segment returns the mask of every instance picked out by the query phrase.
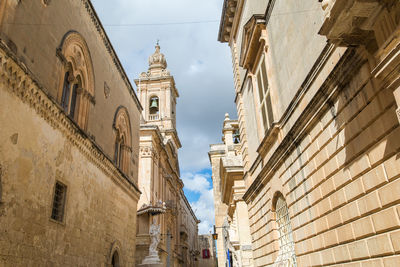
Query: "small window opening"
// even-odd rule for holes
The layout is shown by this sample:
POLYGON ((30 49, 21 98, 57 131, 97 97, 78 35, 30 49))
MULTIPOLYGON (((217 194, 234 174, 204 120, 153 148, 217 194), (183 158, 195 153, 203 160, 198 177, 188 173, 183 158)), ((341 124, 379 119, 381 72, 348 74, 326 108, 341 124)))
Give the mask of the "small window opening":
POLYGON ((233 136, 234 142, 234 144, 238 144, 240 141, 240 136, 239 129, 236 129, 233 136))
POLYGON ((66 194, 66 186, 60 182, 56 182, 54 192, 53 204, 51 218, 57 221, 58 221, 62 222, 64 218, 64 213, 66 194))
POLYGON ((114 161, 117 167, 122 168, 123 156, 123 148, 125 145, 125 140, 123 135, 121 138, 118 138, 118 134, 116 140, 115 144, 115 148, 114 161))
POLYGON ((81 85, 81 80, 79 75, 76 79, 71 75, 71 74, 68 70, 65 74, 63 88, 61 103, 61 105, 67 115, 73 120, 76 112, 78 95, 78 89, 81 85))

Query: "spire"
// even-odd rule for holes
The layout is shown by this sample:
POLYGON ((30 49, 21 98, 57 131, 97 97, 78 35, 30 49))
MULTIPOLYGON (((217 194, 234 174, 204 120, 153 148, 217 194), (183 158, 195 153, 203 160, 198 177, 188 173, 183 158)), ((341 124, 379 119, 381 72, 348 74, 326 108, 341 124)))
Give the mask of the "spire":
POLYGON ((155 48, 155 52, 149 57, 149 69, 158 68, 166 69, 167 65, 166 60, 164 54, 161 53, 160 50, 159 40, 157 40, 155 48))

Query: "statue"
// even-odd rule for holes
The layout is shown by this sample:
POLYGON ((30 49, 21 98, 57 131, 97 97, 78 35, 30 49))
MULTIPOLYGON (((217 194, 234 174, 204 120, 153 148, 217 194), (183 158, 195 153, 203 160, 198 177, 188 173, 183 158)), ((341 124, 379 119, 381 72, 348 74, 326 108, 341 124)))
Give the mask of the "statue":
POLYGON ((153 222, 150 226, 149 232, 150 238, 149 255, 144 258, 141 265, 140 263, 138 266, 145 267, 161 267, 162 263, 159 258, 158 254, 157 247, 160 241, 161 232, 160 227, 160 225, 156 224, 156 220, 154 219, 153 218, 153 222))
POLYGON ((149 247, 149 255, 153 255, 158 253, 157 251, 157 247, 160 241, 160 226, 157 224, 156 223, 155 219, 153 219, 153 223, 150 226, 149 234, 150 234, 151 243, 149 247))

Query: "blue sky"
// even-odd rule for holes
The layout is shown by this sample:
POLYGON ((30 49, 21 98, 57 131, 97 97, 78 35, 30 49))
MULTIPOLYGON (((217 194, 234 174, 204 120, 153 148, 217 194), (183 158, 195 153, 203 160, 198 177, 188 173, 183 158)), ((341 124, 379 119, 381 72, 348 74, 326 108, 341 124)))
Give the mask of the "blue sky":
MULTIPOLYGON (((184 190, 186 196, 189 202, 194 202, 198 200, 201 195, 201 193, 197 191, 193 191, 185 187, 184 190)), ((205 177, 209 184, 207 187, 207 189, 211 189, 212 185, 211 173, 212 173, 210 168, 207 168, 196 172, 196 174, 203 175, 201 176, 205 177)))
POLYGON ((131 82, 143 72, 148 70, 148 57, 153 53, 156 40, 160 40, 161 52, 165 54, 169 70, 174 77, 180 96, 177 100, 177 129, 182 145, 179 154, 181 177, 185 185, 184 191, 197 216, 202 222, 199 226, 199 233, 207 233, 214 222, 214 209, 212 199, 212 186, 210 166, 208 156, 209 144, 221 143, 221 130, 225 112, 231 113, 231 118, 235 118, 234 92, 230 51, 228 45, 219 43, 217 38, 223 0, 145 0, 91 0, 94 6, 126 72, 131 82))

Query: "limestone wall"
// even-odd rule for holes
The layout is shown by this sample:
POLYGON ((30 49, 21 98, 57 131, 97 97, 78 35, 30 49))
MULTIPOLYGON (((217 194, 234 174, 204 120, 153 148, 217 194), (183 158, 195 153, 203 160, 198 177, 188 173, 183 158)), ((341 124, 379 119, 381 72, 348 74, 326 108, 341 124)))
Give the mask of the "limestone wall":
POLYGON ((395 112, 396 106, 392 90, 381 85, 379 81, 372 79, 368 64, 364 64, 360 70, 330 103, 328 108, 316 114, 304 136, 290 153, 285 155, 277 164, 276 170, 263 177, 269 181, 249 203, 249 212, 255 261, 257 266, 270 266, 277 256, 279 247, 277 239, 275 216, 272 210, 272 200, 275 193, 280 190, 285 197, 289 208, 298 266, 344 266, 340 263, 352 262, 364 266, 395 266, 395 262, 399 262, 400 208, 398 201, 400 170, 399 152, 400 148, 400 128, 395 112))
POLYGON ((134 264, 136 217, 136 209, 139 193, 134 184, 124 177, 102 153, 98 147, 77 129, 59 109, 4 52, 0 49, 0 145, 1 185, 2 191, 0 209, 0 266, 106 266, 111 263, 111 255, 117 249, 121 264, 128 266, 134 264), (54 189, 56 180, 67 186, 64 220, 60 223, 51 219, 54 189))
MULTIPOLYGON (((88 135, 93 137, 107 155, 112 159, 114 155, 115 132, 113 128, 114 117, 118 107, 123 106, 127 108, 132 130, 132 151, 138 151, 140 110, 140 105, 120 63, 106 35, 102 28, 93 8, 88 0, 53 1, 25 1, 3 0, 0 6, 0 37, 40 83, 42 89, 54 100, 61 99, 60 92, 63 80, 62 62, 57 51, 67 33, 75 31, 81 35, 87 44, 94 72, 94 103, 90 104, 87 131, 88 135), (42 3, 48 2, 48 6, 42 3)), ((128 176, 137 181, 137 170, 138 157, 137 153, 133 153, 131 158, 128 176)))
POLYGON ((324 19, 321 4, 317 1, 295 1, 283 0, 274 2, 273 7, 267 26, 267 32, 269 44, 267 56, 269 63, 267 67, 269 82, 272 89, 272 96, 274 116, 275 120, 279 121, 289 106, 295 95, 302 85, 324 47, 326 43, 326 37, 317 34, 324 19))

